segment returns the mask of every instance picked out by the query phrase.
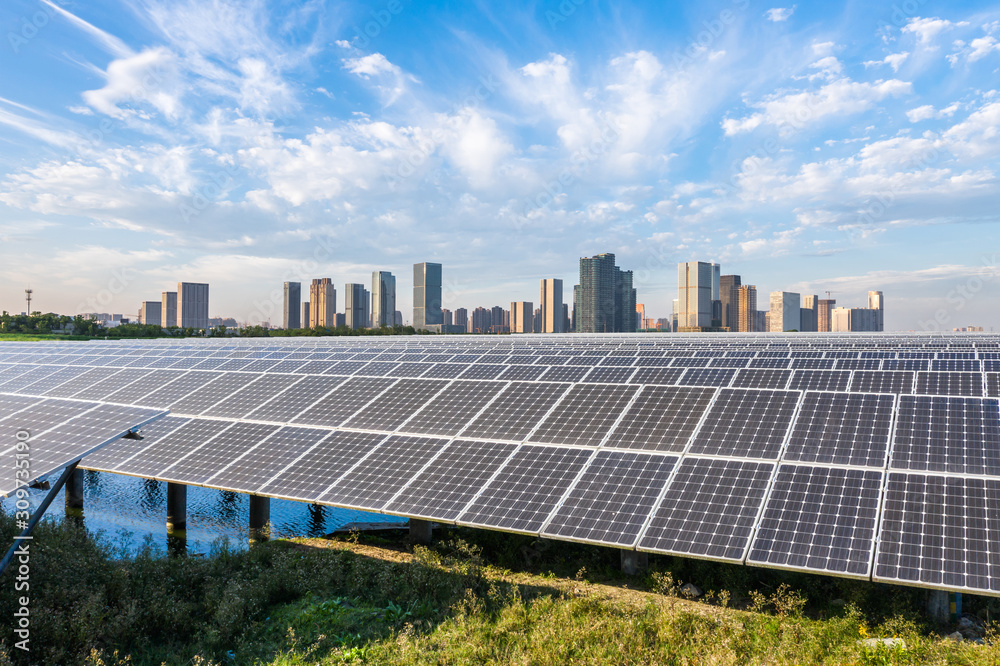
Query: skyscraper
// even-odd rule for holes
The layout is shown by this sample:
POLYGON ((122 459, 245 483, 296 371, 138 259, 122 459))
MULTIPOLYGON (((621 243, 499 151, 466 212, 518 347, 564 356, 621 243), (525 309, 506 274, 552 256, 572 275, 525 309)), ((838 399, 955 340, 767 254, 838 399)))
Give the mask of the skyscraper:
POLYGON ((836 303, 836 299, 819 299, 817 309, 817 324, 819 332, 832 332, 832 311, 836 303))
POLYGON ((472 314, 470 322, 471 323, 470 332, 482 334, 491 332, 492 319, 490 310, 482 307, 477 307, 472 314))
POLYGON ((209 285, 204 283, 192 283, 180 282, 177 289, 177 318, 182 328, 209 329, 209 285))
POLYGON ((144 301, 141 306, 139 314, 140 323, 147 325, 153 325, 162 326, 162 301, 144 301))
POLYGON ((363 284, 353 283, 349 283, 345 285, 345 324, 348 328, 356 330, 368 327, 370 294, 363 284))
POLYGON ((873 331, 880 332, 884 331, 884 297, 882 291, 868 291, 868 309, 875 310, 873 331))
POLYGON ((542 333, 559 333, 564 332, 563 321, 563 281, 559 279, 542 279, 540 289, 541 329, 542 333))
POLYGON ((802 307, 800 313, 801 324, 799 330, 803 332, 818 332, 818 302, 819 300, 817 295, 805 295, 803 299, 802 307))
POLYGON ((284 282, 284 291, 283 328, 287 330, 294 329, 298 329, 302 327, 301 316, 301 282, 284 282))
POLYGON ((678 299, 677 312, 679 329, 697 330, 710 328, 712 323, 713 265, 705 262, 687 262, 678 264, 678 299))
MULTIPOLYGON (((449 327, 453 325, 454 321, 453 312, 448 309, 442 308, 442 320, 444 326, 449 327)), ((373 300, 374 302, 374 295, 373 300)))
POLYGON ((162 292, 161 297, 162 309, 161 307, 162 327, 173 327, 177 326, 177 292, 162 292))
POLYGON ((801 299, 799 293, 774 291, 770 295, 770 311, 769 332, 799 331, 801 326, 800 312, 801 308, 801 299))
POLYGON ((753 332, 757 330, 757 293, 755 285, 741 285, 738 289, 738 328, 739 332, 753 332))
POLYGON ((311 314, 309 301, 303 301, 301 309, 301 322, 302 328, 311 328, 310 316, 311 314))
POLYGON ((372 327, 377 328, 384 326, 392 327, 394 323, 394 315, 396 308, 396 279, 391 273, 383 271, 376 271, 372 273, 371 309, 372 327))
POLYGON ((721 326, 728 328, 732 331, 737 331, 739 326, 739 288, 741 284, 741 276, 737 275, 722 275, 720 278, 720 302, 721 326))
POLYGON ((533 302, 512 302, 510 308, 510 333, 530 333, 534 331, 534 313, 533 302))
POLYGON ((442 324, 441 306, 442 302, 442 265, 437 263, 425 263, 413 264, 413 326, 418 329, 424 329, 442 324))
POLYGON ((636 291, 633 287, 633 271, 623 271, 615 266, 615 332, 636 332, 636 291))
POLYGON ((580 280, 577 307, 577 332, 590 333, 614 332, 615 290, 615 254, 605 253, 593 257, 580 259, 580 280))
POLYGON ((454 324, 456 327, 460 327, 465 331, 468 327, 468 312, 466 308, 457 308, 454 313, 454 324))
POLYGON ((722 326, 721 301, 721 266, 717 263, 712 263, 712 308, 711 327, 717 328, 722 326))
POLYGON ((312 327, 335 327, 337 306, 336 301, 336 290, 330 277, 320 279, 313 279, 310 288, 310 323, 312 327))

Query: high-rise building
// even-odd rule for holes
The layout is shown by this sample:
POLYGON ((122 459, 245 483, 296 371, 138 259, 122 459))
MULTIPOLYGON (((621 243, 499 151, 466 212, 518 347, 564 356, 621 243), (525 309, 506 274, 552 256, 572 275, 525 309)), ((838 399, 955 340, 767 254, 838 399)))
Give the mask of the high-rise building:
POLYGON ((800 294, 792 292, 784 292, 776 291, 770 293, 770 305, 769 332, 775 332, 796 331, 800 330, 801 324, 800 316, 801 304, 800 294))
POLYGON ((139 315, 139 322, 146 325, 153 325, 162 326, 162 301, 143 301, 140 308, 139 315))
POLYGON ((162 327, 173 327, 177 326, 177 292, 162 292, 161 297, 161 304, 162 327))
POLYGON ((819 332, 830 332, 833 330, 832 325, 832 311, 836 304, 836 299, 819 299, 817 307, 817 327, 819 332))
POLYGON ((635 318, 637 295, 636 291, 633 287, 633 274, 631 270, 623 271, 615 267, 615 332, 629 332, 634 333, 636 329, 636 318, 635 318))
POLYGON ((509 332, 509 313, 500 306, 493 306, 490 311, 490 332, 499 333, 509 332))
POLYGON ((320 279, 313 279, 310 288, 310 322, 312 327, 335 327, 337 307, 336 298, 336 290, 330 277, 320 279))
POLYGON ((579 331, 578 326, 578 308, 580 285, 574 285, 573 294, 570 331, 575 332, 579 331))
POLYGON ((738 287, 738 314, 739 312, 738 328, 739 332, 753 332, 757 330, 757 291, 755 285, 742 285, 738 287))
POLYGON ((714 273, 713 264, 695 261, 678 264, 678 295, 676 312, 678 317, 678 326, 680 330, 696 330, 710 328, 712 324, 713 278, 714 273))
POLYGON ((542 333, 542 327, 543 317, 541 308, 534 308, 533 315, 531 331, 534 333, 542 333))
POLYGON ((177 289, 177 318, 182 328, 209 329, 209 285, 204 283, 194 283, 180 282, 177 289))
POLYGON ((510 308, 510 333, 530 333, 534 331, 534 315, 533 302, 512 302, 510 308))
POLYGON ((878 324, 878 310, 873 308, 853 308, 839 307, 831 310, 831 322, 832 332, 876 332, 878 324))
POLYGON ((369 316, 370 292, 365 288, 363 284, 353 283, 347 283, 345 286, 345 324, 348 328, 356 330, 368 327, 369 316))
POLYGON ((884 331, 884 297, 882 291, 868 291, 868 309, 875 311, 875 316, 874 331, 879 332, 884 331))
POLYGON ((448 309, 442 308, 442 321, 444 326, 449 327, 453 325, 454 321, 453 312, 448 309))
POLYGON ((372 273, 371 309, 372 327, 377 328, 384 326, 390 327, 394 325, 394 315, 396 308, 396 279, 391 273, 383 271, 376 271, 372 273))
POLYGON ((559 333, 564 332, 563 321, 563 281, 559 279, 542 279, 540 288, 541 332, 546 333, 559 333))
POLYGON ((310 318, 311 314, 309 301, 303 301, 301 309, 301 324, 302 328, 311 328, 311 323, 310 318))
POLYGON ((616 277, 615 254, 606 253, 580 259, 580 280, 577 305, 577 332, 588 333, 614 332, 615 318, 616 277))
POLYGON ((491 310, 481 307, 477 307, 473 312, 470 320, 471 326, 470 332, 480 334, 491 333, 492 321, 491 310))
POLYGON ((457 308, 454 313, 454 326, 459 327, 466 331, 468 325, 468 312, 466 308, 457 308))
POLYGON ((721 266, 717 263, 712 263, 712 308, 711 327, 717 328, 722 326, 721 301, 721 266))
POLYGON ((441 306, 442 302, 442 265, 437 263, 425 263, 413 264, 413 326, 418 329, 425 329, 442 324, 441 306))
POLYGON ((803 332, 818 332, 818 305, 819 299, 817 295, 805 295, 803 299, 802 307, 800 313, 801 324, 799 330, 803 332))
POLYGON ((287 330, 294 329, 298 329, 302 327, 301 316, 301 282, 284 282, 284 291, 283 328, 287 330))
POLYGON ((568 332, 573 330, 571 327, 571 323, 569 305, 563 302, 562 308, 563 332, 568 332))
POLYGON ((394 314, 394 318, 395 326, 403 326, 403 317, 401 311, 396 310, 394 314))
POLYGON ((721 320, 720 325, 733 331, 737 331, 739 327, 739 292, 738 290, 741 285, 741 275, 722 275, 720 278, 720 308, 721 320))

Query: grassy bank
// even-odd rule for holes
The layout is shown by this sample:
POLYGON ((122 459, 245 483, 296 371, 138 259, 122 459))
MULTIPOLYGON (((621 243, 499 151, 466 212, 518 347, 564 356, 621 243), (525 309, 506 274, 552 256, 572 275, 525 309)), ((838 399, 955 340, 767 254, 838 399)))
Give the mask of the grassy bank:
MULTIPOLYGON (((82 528, 68 524, 42 524, 32 545, 30 567, 31 653, 13 649, 10 624, 5 621, 0 664, 265 664, 284 665, 356 663, 400 664, 615 663, 721 664, 1000 664, 1000 646, 943 640, 921 621, 920 591, 654 557, 647 577, 627 579, 619 573, 617 551, 465 530, 442 531, 431 548, 410 547, 402 537, 271 542, 242 553, 220 549, 206 557, 167 557, 149 550, 125 559, 107 540, 90 538, 82 528), (865 651, 857 641, 866 636, 901 636, 907 648, 865 651), (679 590, 681 580, 693 580, 709 592, 700 600, 687 600, 679 590)), ((10 571, 0 585, 0 616, 11 618, 16 607, 10 571)), ((0 517, 0 535, 7 544, 15 531, 10 517, 0 517)))
POLYGON ((92 338, 84 336, 63 335, 51 334, 34 334, 12 333, 0 333, 0 341, 20 342, 49 341, 59 341, 72 340, 76 341, 91 340, 92 338))

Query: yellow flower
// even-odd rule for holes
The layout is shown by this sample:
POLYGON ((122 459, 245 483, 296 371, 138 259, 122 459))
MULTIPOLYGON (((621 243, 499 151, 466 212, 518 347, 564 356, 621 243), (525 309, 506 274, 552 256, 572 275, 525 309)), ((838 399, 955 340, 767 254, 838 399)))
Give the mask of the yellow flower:
POLYGON ((868 637, 868 633, 867 629, 863 626, 862 625, 859 629, 859 633, 863 638, 867 638, 868 637))

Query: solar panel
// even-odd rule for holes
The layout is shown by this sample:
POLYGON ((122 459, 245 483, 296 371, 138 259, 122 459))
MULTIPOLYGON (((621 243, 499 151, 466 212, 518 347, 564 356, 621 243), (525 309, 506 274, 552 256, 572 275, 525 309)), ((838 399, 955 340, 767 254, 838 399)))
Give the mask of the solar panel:
POLYGON ((259 494, 281 497, 303 501, 315 502, 333 483, 384 440, 386 436, 381 434, 338 431, 332 431, 330 435, 308 450, 298 458, 292 461, 259 489, 259 494))
POLYGON ((465 437, 472 437, 484 439, 496 439, 522 442, 557 401, 567 392, 569 387, 564 384, 514 382, 474 419, 472 423, 459 434, 465 437))
POLYGON ((777 459, 793 416, 800 394, 793 391, 776 391, 741 389, 722 389, 717 396, 702 425, 695 435, 690 448, 690 453, 743 457, 777 459))
POLYGON ((564 493, 589 460, 593 452, 589 450, 544 446, 522 446, 509 461, 481 491, 460 516, 457 522, 468 525, 493 527, 507 531, 527 533, 537 533, 564 493))
POLYGON ((919 470, 1000 476, 1000 408, 996 399, 919 396, 901 396, 890 466, 895 469, 919 470))
POLYGON ((232 422, 214 420, 196 419, 188 422, 160 438, 147 438, 142 441, 148 443, 141 451, 113 466, 109 471, 155 479, 155 474, 216 436, 232 425, 232 422))
POLYGON ((594 384, 577 384, 572 387, 565 397, 551 412, 529 439, 536 442, 591 446, 597 446, 616 422, 638 389, 633 386, 594 384))
POLYGON ((339 426, 352 415, 378 396, 397 380, 385 378, 351 378, 338 386, 303 413, 292 419, 293 423, 306 425, 339 426))
POLYGON ((687 370, 678 382, 682 385, 705 386, 714 386, 723 387, 729 385, 736 373, 736 369, 696 368, 692 368, 687 370))
POLYGON ((982 377, 980 373, 966 372, 918 372, 916 387, 913 393, 929 395, 945 395, 982 396, 982 377))
POLYGON ((47 391, 57 387, 62 384, 81 375, 87 371, 86 368, 75 366, 68 366, 57 369, 55 372, 48 374, 43 378, 25 385, 17 389, 10 390, 12 392, 33 395, 44 395, 47 391))
POLYGON ((25 387, 56 373, 60 369, 55 366, 33 366, 28 371, 19 374, 0 385, 0 390, 11 393, 16 392, 25 387))
POLYGON ((106 396, 106 401, 127 404, 135 404, 146 395, 158 389, 183 376, 185 371, 175 370, 161 370, 151 370, 145 376, 129 384, 120 390, 114 391, 106 396))
POLYGON ((173 403, 170 408, 172 413, 177 414, 195 415, 200 414, 227 397, 253 383, 262 379, 263 375, 256 375, 240 373, 224 373, 206 385, 173 403))
POLYGON ((343 476, 325 493, 318 498, 319 502, 372 510, 380 510, 447 444, 447 440, 426 437, 391 436, 354 467, 349 475, 343 476))
POLYGON ((581 380, 590 370, 586 367, 580 366, 555 366, 550 368, 539 378, 545 381, 574 382, 581 380))
POLYGON ((736 376, 730 385, 733 387, 748 388, 758 388, 781 389, 785 388, 791 375, 791 370, 776 369, 748 368, 739 370, 736 376))
POLYGON ((291 386, 278 395, 246 414, 245 418, 255 420, 287 423, 332 391, 346 380, 342 377, 310 376, 300 376, 301 380, 291 386))
POLYGON ((851 376, 851 371, 809 370, 795 370, 787 387, 792 390, 815 391, 846 391, 850 382, 851 376))
POLYGON ((677 457, 618 451, 599 451, 543 530, 543 535, 621 546, 633 546, 643 526, 678 459, 677 457))
POLYGON ((1000 373, 986 373, 986 395, 992 397, 1000 397, 1000 373))
POLYGON ((635 372, 635 368, 631 367, 594 367, 586 376, 582 381, 589 383, 628 383, 635 372))
POLYGON ((155 473, 156 478, 187 484, 200 485, 245 451, 254 447, 272 435, 280 428, 276 425, 237 422, 211 439, 206 445, 196 449, 155 473))
POLYGON ((445 521, 454 521, 482 487, 508 459, 518 446, 514 444, 457 440, 452 443, 403 489, 395 499, 385 506, 385 510, 415 516, 422 516, 445 521))
POLYGON ((0 421, 5 419, 27 408, 32 405, 38 404, 43 400, 36 397, 23 396, 10 394, 0 394, 0 421))
POLYGON ((532 380, 537 379, 548 369, 544 366, 514 365, 509 367, 496 378, 503 380, 532 380))
POLYGON ((400 427, 404 432, 450 436, 456 435, 507 385, 499 382, 479 382, 458 380, 450 384, 438 394, 422 409, 400 427))
POLYGON ((395 430, 446 386, 447 382, 443 380, 425 380, 403 379, 389 388, 376 399, 364 407, 345 423, 343 427, 388 431, 395 430))
POLYGON ((475 364, 469 366, 467 370, 460 375, 459 378, 466 379, 495 379, 507 369, 507 366, 495 364, 475 364))
POLYGON ((611 447, 679 452, 683 450, 711 401, 716 389, 707 388, 648 386, 643 389, 603 445, 611 447))
POLYGON ((823 572, 867 579, 871 567, 882 483, 882 471, 787 465, 781 465, 773 483, 746 562, 765 566, 823 572))
POLYGON ((173 404, 204 387, 210 382, 222 376, 220 373, 205 371, 189 371, 181 377, 153 392, 142 397, 143 404, 160 408, 170 408, 173 404))
POLYGON ((892 371, 872 371, 858 370, 853 372, 851 387, 851 392, 870 393, 912 393, 914 372, 892 371))
POLYGON ((303 379, 300 375, 263 375, 256 381, 239 389, 200 414, 207 416, 238 418, 244 418, 259 407, 273 399, 281 399, 281 393, 290 386, 303 379))
POLYGON ((641 550, 727 561, 742 562, 774 468, 772 463, 684 457, 636 546, 641 550))
POLYGON ((925 475, 890 472, 887 478, 873 580, 996 593, 1000 590, 1000 549, 992 536, 1000 527, 1000 480, 925 475))
POLYGON ((784 460, 877 467, 884 468, 890 435, 894 404, 894 396, 886 394, 855 394, 808 392, 804 397, 784 454, 784 460))
POLYGON ((81 462, 80 466, 87 469, 103 471, 110 471, 115 466, 133 456, 149 446, 154 442, 185 424, 190 422, 191 418, 167 416, 139 429, 142 439, 120 439, 85 457, 81 462))

